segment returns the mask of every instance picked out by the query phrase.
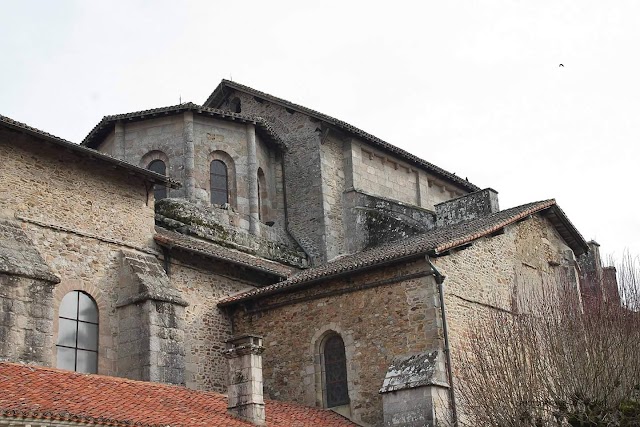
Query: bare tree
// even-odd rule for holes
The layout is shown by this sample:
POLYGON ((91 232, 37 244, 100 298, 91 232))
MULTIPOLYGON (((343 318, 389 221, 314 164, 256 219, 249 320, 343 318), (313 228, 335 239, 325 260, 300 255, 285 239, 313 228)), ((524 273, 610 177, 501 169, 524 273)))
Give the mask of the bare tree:
POLYGON ((566 277, 558 279, 556 288, 526 294, 517 306, 529 308, 515 312, 492 310, 479 315, 464 348, 454 362, 458 378, 458 404, 462 415, 458 425, 507 427, 550 426, 640 426, 640 409, 637 393, 640 381, 640 268, 638 261, 627 254, 617 267, 620 301, 604 297, 582 298, 575 290, 575 283, 566 277))

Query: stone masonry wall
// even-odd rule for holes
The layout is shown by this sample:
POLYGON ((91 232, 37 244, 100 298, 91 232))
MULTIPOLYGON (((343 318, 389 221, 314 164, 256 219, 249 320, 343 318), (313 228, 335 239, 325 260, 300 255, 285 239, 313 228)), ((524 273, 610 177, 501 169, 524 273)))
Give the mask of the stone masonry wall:
POLYGON ((352 144, 354 163, 354 187, 369 193, 417 206, 420 206, 418 195, 418 178, 417 171, 407 164, 361 143, 352 144))
POLYGON ((456 224, 487 216, 491 214, 499 211, 499 206, 497 192, 490 188, 478 191, 440 203, 435 206, 436 214, 436 220, 438 227, 456 224))
POLYGON ((322 184, 324 219, 326 230, 326 243, 327 259, 329 260, 346 253, 346 232, 343 214, 344 204, 343 196, 345 189, 345 172, 343 166, 343 138, 335 132, 329 132, 321 146, 321 166, 323 179, 322 184))
MULTIPOLYGON (((167 158, 159 158, 165 161, 167 170, 165 174, 181 183, 185 184, 184 165, 183 159, 185 147, 183 140, 184 119, 182 114, 174 115, 137 122, 123 122, 125 147, 124 160, 135 165, 146 168, 153 158, 149 157, 150 152, 162 152, 167 158)), ((168 189, 168 197, 185 197, 185 186, 177 189, 168 189)))
POLYGON ((375 196, 355 190, 351 190, 344 193, 344 215, 346 227, 346 249, 348 253, 353 253, 385 243, 413 236, 435 228, 435 214, 424 209, 375 196))
POLYGON ((0 156, 4 162, 0 174, 3 190, 0 194, 0 216, 11 218, 15 217, 33 220, 126 242, 133 245, 145 246, 150 244, 153 231, 153 212, 143 180, 105 166, 97 169, 95 162, 31 139, 23 135, 9 134, 3 131, 0 135, 0 156))
POLYGON ((320 145, 320 123, 309 119, 306 115, 288 111, 284 108, 266 101, 259 102, 254 97, 237 91, 230 98, 238 97, 241 102, 242 113, 255 115, 265 118, 283 140, 288 148, 284 158, 284 171, 286 190, 286 200, 288 212, 289 229, 298 241, 313 258, 315 263, 323 263, 327 258, 325 238, 325 215, 323 202, 320 145))
POLYGON ((226 296, 253 288, 248 282, 236 279, 232 268, 214 265, 210 262, 170 257, 169 276, 173 287, 177 289, 189 305, 185 308, 185 317, 186 387, 193 389, 226 392, 228 367, 227 362, 222 353, 225 349, 225 342, 233 336, 230 318, 226 313, 217 307, 217 302, 226 296))
POLYGON ((246 125, 239 123, 235 123, 194 114, 195 177, 196 185, 196 197, 206 204, 210 204, 210 164, 212 160, 217 159, 221 160, 227 165, 230 184, 230 192, 235 191, 234 197, 230 197, 230 203, 236 210, 245 216, 249 215, 248 177, 246 125), (232 159, 233 165, 224 157, 214 155, 221 152, 232 159))
POLYGON ((345 157, 349 158, 352 170, 352 182, 351 186, 355 189, 377 196, 390 199, 431 210, 437 204, 462 195, 468 191, 451 184, 446 183, 423 170, 395 157, 374 148, 365 142, 354 138, 351 141, 349 149, 345 151, 345 157))
MULTIPOLYGON (((0 217, 19 220, 24 231, 53 273, 62 280, 52 291, 50 300, 43 294, 41 301, 47 303, 42 309, 53 321, 53 327, 47 333, 46 364, 56 365, 55 343, 57 339, 59 305, 63 297, 72 290, 83 290, 95 299, 99 312, 99 348, 98 373, 116 375, 116 347, 117 325, 114 320, 120 249, 149 252, 154 226, 154 213, 143 180, 60 149, 53 148, 46 143, 21 134, 10 133, 2 131, 0 135, 0 157, 3 161, 0 178, 5 187, 0 194, 0 217)), ((13 342, 16 347, 23 343, 13 342)))
POLYGON ((543 288, 553 291, 558 284, 557 277, 564 274, 564 269, 573 268, 568 258, 572 252, 547 220, 536 215, 531 218, 505 228, 504 234, 475 241, 470 247, 432 260, 439 270, 445 277, 445 301, 454 374, 456 376, 457 357, 465 348, 465 339, 472 330, 472 325, 481 320, 488 311, 498 309, 514 312, 531 310, 531 307, 522 307, 523 296, 543 288))
POLYGON ((54 344, 52 332, 54 319, 53 300, 53 295, 54 284, 43 280, 16 276, 11 276, 0 273, 0 360, 6 360, 47 365, 51 364, 51 349, 54 344))
POLYGON ((423 259, 378 271, 336 280, 289 295, 283 294, 262 299, 255 307, 258 311, 248 314, 239 309, 234 314, 234 334, 252 333, 263 336, 266 349, 263 356, 265 395, 274 399, 323 406, 322 382, 319 363, 318 345, 327 332, 334 331, 340 334, 345 342, 351 414, 353 419, 366 425, 379 425, 382 421, 382 399, 378 392, 382 384, 388 367, 395 356, 417 353, 436 345, 438 334, 435 309, 435 290, 432 277, 424 277, 427 267, 423 259), (397 282, 346 293, 338 291, 378 283, 385 280, 401 280, 397 282), (287 304, 269 310, 269 306, 282 303, 287 304))

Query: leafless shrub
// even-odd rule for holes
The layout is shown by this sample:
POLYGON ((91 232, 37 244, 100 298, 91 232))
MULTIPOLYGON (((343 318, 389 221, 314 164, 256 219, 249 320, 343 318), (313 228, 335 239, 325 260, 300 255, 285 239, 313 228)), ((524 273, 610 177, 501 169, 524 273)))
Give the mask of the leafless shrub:
POLYGON ((559 279, 555 288, 527 294, 520 306, 529 308, 516 313, 494 310, 479 315, 464 349, 454 361, 458 386, 457 398, 461 416, 458 425, 507 427, 550 426, 640 426, 640 406, 636 395, 640 380, 640 267, 637 259, 627 255, 617 266, 618 286, 620 302, 602 297, 581 298, 567 277, 559 279))

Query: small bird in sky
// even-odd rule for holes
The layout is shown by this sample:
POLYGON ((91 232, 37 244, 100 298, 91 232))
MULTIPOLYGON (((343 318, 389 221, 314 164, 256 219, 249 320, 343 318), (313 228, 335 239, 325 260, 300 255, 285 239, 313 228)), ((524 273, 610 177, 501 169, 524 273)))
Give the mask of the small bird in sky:
POLYGON ((559 63, 559 67, 563 67, 565 66, 561 63, 560 65, 559 63))

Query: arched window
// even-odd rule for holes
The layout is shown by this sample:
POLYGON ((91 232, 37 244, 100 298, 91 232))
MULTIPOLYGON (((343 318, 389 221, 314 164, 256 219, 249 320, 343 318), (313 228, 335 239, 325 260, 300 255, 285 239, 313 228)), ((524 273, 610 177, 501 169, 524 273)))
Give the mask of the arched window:
POLYGON ((265 212, 267 207, 264 203, 268 201, 267 196, 267 188, 265 176, 262 168, 258 168, 257 177, 258 206, 258 210, 259 220, 264 221, 266 220, 266 216, 265 212))
POLYGON ((332 333, 325 338, 322 349, 324 377, 324 393, 327 407, 329 408, 349 404, 347 373, 345 349, 343 340, 338 334, 332 333))
POLYGON ((86 373, 97 373, 98 339, 98 309, 94 300, 87 294, 81 291, 72 291, 65 295, 61 302, 59 312, 59 322, 57 348, 57 367, 63 369, 86 373))
MULTIPOLYGON (((165 163, 161 160, 154 160, 148 164, 147 169, 160 174, 166 176, 166 167, 165 163)), ((167 187, 156 184, 154 187, 154 196, 156 201, 163 199, 167 197, 167 187)))
POLYGON ((229 202, 228 198, 229 194, 228 189, 228 179, 227 168, 224 162, 217 160, 213 160, 210 165, 210 183, 211 203, 213 204, 222 205, 229 202))

